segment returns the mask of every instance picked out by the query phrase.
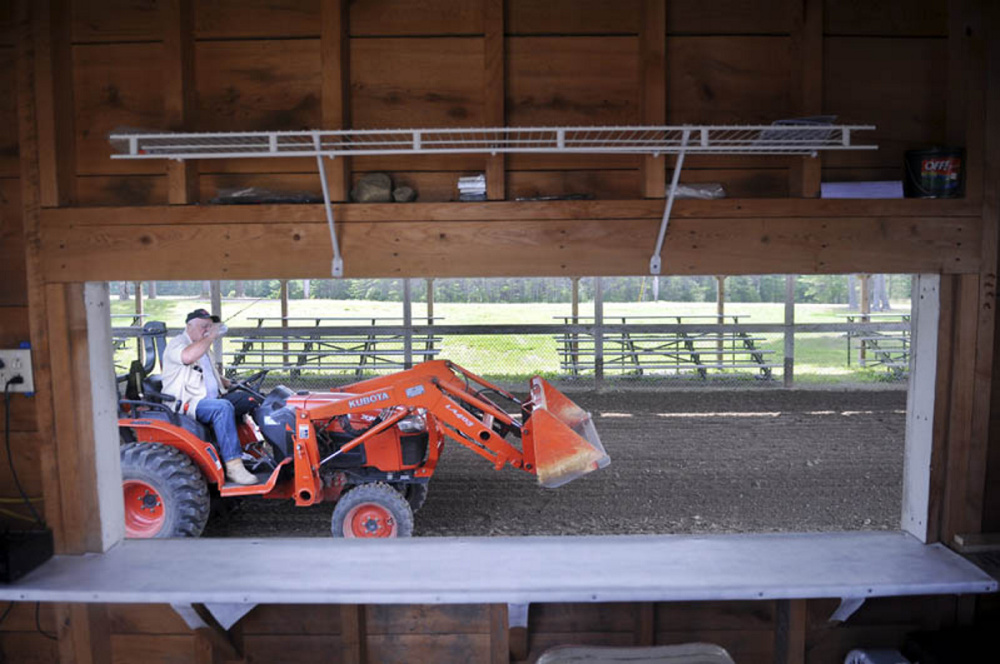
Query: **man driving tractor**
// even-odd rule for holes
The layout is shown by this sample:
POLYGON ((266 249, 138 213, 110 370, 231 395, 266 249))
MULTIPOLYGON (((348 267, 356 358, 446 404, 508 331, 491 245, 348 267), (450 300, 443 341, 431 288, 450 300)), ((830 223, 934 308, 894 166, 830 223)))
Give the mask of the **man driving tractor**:
POLYGON ((225 392, 231 383, 219 373, 207 354, 213 342, 223 335, 219 317, 212 315, 204 309, 197 309, 187 314, 185 331, 168 342, 162 358, 163 392, 175 398, 174 405, 177 411, 195 417, 198 421, 213 427, 225 465, 227 479, 235 484, 246 485, 256 484, 258 479, 243 466, 241 449, 235 423, 256 406, 256 399, 243 391, 225 392))

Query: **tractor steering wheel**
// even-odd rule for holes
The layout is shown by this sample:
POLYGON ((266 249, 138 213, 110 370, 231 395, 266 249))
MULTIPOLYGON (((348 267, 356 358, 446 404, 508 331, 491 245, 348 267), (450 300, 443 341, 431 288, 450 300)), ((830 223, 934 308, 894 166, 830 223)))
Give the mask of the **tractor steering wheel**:
POLYGON ((269 372, 269 369, 264 369, 237 381, 231 382, 230 386, 230 390, 242 390, 263 401, 265 397, 260 390, 263 381, 269 372))

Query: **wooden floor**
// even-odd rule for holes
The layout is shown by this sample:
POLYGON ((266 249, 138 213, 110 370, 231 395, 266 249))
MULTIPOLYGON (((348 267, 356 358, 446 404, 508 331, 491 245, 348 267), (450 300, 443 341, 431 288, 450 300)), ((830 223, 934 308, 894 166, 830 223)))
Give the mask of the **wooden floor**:
POLYGON ((421 538, 385 541, 353 541, 326 539, 125 541, 107 553, 57 557, 14 584, 0 586, 0 600, 121 603, 324 603, 353 604, 589 602, 782 599, 799 598, 863 598, 883 596, 985 593, 997 591, 997 581, 941 544, 925 545, 905 533, 859 533, 773 534, 704 536, 539 537, 514 538, 421 538), (224 572, 227 566, 242 570, 238 575, 224 572))

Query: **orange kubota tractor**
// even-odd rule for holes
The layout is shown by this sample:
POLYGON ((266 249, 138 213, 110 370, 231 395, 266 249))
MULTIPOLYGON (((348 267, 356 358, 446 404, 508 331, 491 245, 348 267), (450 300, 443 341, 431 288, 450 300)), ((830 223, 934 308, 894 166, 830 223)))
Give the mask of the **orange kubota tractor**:
POLYGON ((259 485, 228 485, 211 429, 174 410, 155 375, 148 375, 162 351, 166 330, 164 323, 152 322, 143 327, 147 363, 135 362, 127 377, 125 395, 120 400, 121 459, 127 536, 137 538, 200 536, 210 514, 210 484, 216 485, 221 498, 253 496, 276 499, 293 499, 299 507, 335 501, 331 530, 338 537, 398 537, 412 535, 414 514, 422 505, 447 436, 491 462, 498 471, 507 464, 536 476, 541 485, 552 489, 610 463, 588 414, 539 376, 531 379, 529 396, 523 400, 448 361, 426 361, 415 368, 322 392, 295 391, 280 385, 265 395, 261 391, 265 370, 233 384, 260 400, 250 422, 239 423, 238 430, 246 464, 259 477, 259 485))

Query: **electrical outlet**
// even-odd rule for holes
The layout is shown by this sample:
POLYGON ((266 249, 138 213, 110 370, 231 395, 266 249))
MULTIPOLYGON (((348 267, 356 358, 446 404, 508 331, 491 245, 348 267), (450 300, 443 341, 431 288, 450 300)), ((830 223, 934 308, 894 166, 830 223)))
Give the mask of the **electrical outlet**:
POLYGON ((0 351, 0 361, 2 361, 2 368, 0 368, 0 389, 2 389, 12 377, 20 375, 23 379, 23 383, 11 384, 9 388, 10 392, 34 392, 33 383, 33 376, 30 349, 6 349, 0 351))

